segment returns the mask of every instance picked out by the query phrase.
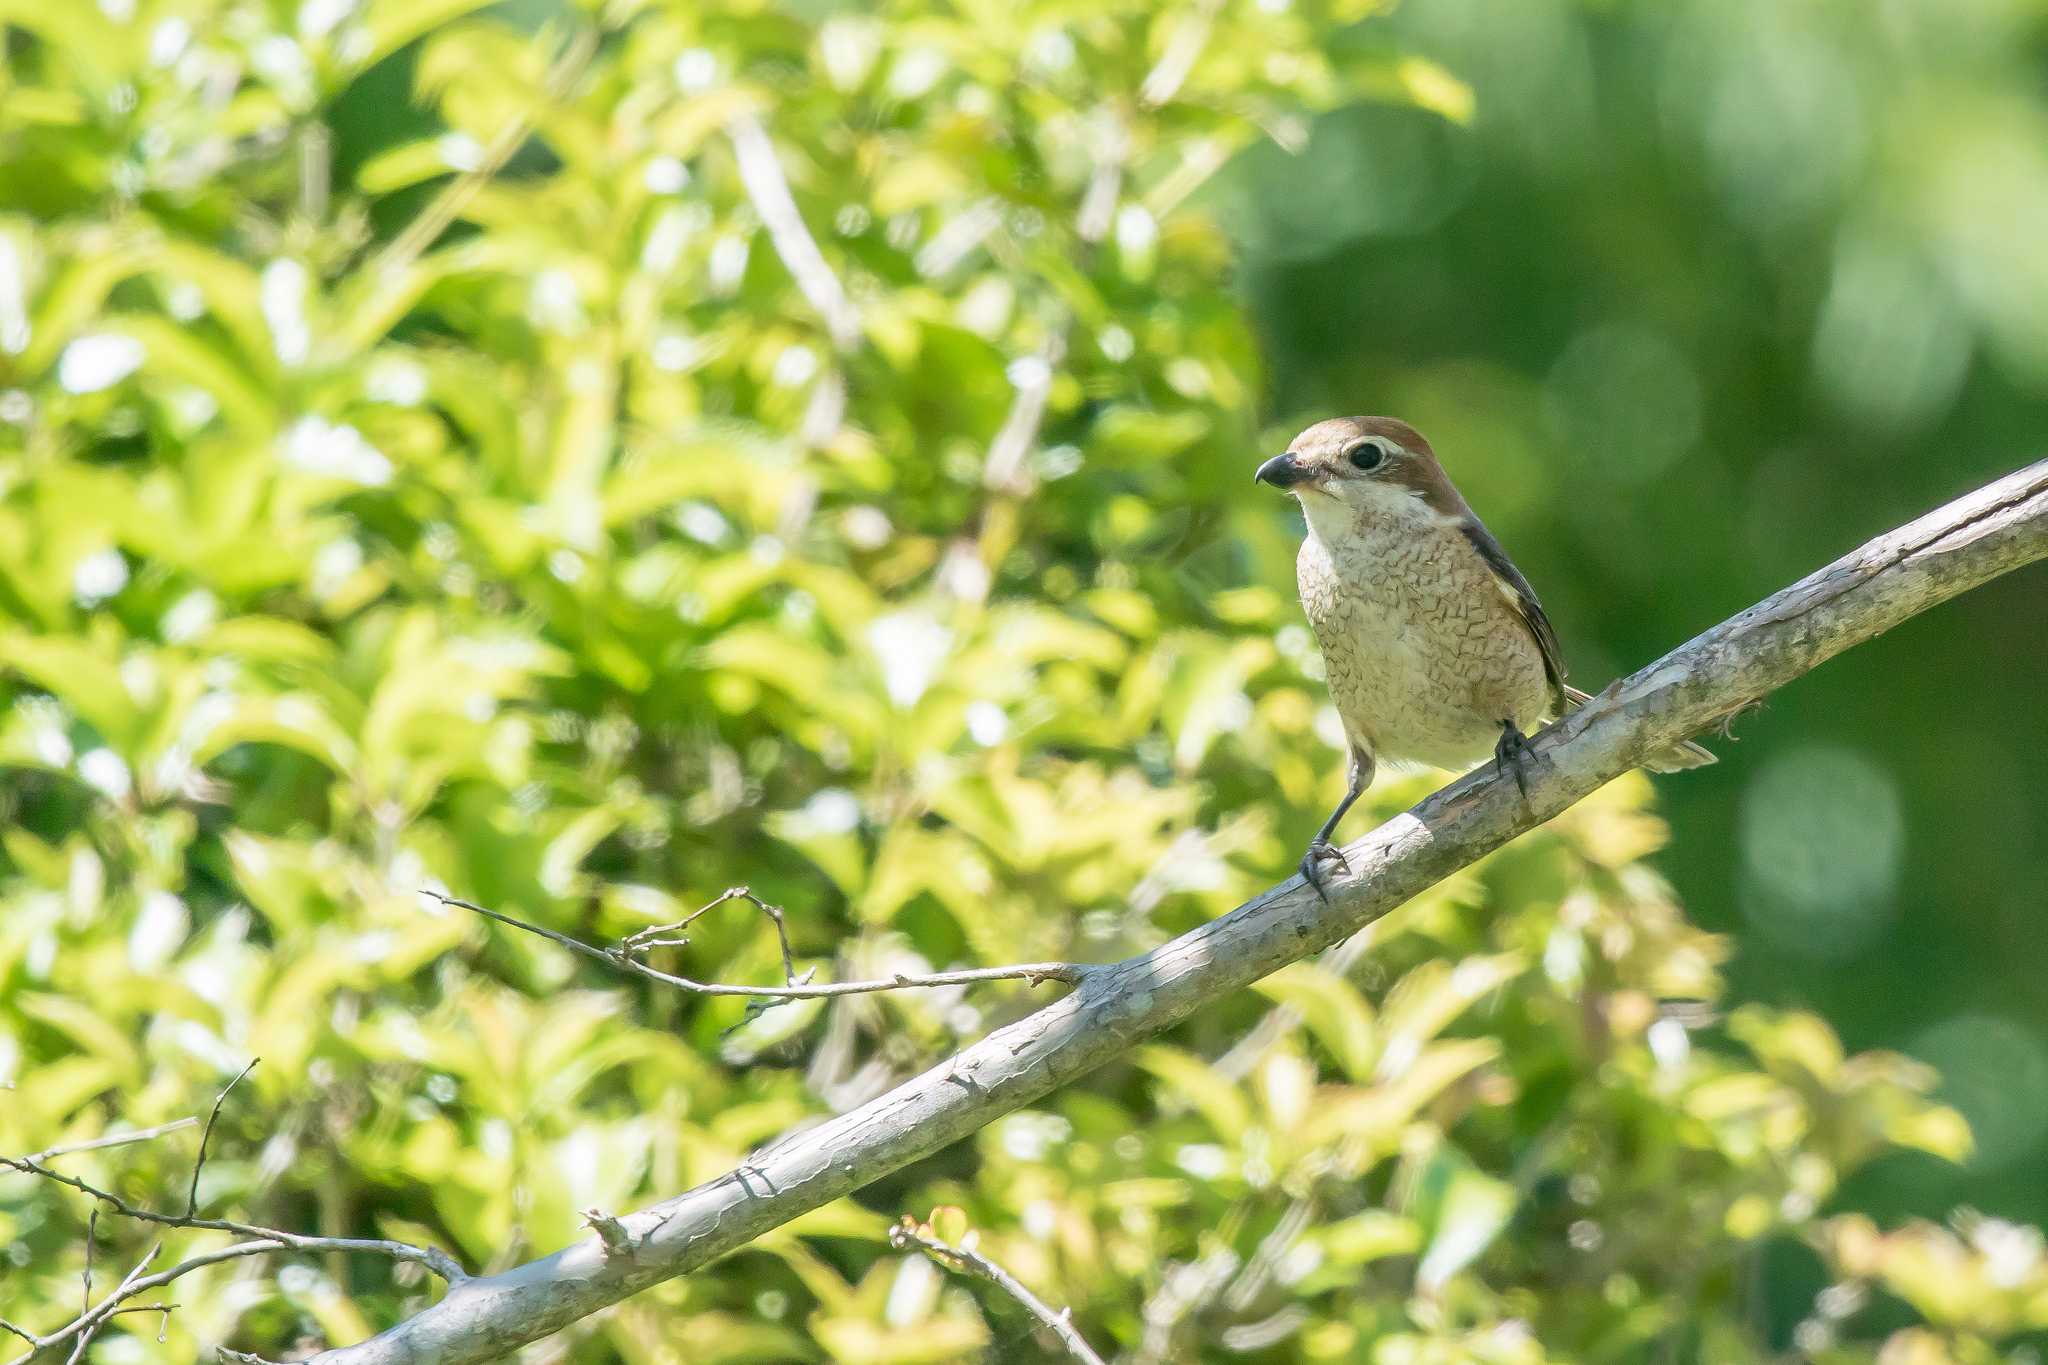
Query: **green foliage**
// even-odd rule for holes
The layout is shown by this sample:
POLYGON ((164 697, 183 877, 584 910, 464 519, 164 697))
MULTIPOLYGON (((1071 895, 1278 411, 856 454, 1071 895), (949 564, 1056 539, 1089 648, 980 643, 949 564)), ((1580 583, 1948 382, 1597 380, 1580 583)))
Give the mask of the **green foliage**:
MULTIPOLYGON (((742 881, 787 908, 800 966, 824 978, 1142 951, 1282 875, 1340 783, 1308 640, 1284 591, 1291 527, 1244 497, 1260 373, 1202 182, 1256 137, 1298 143, 1316 111, 1363 101, 1448 120, 1472 108, 1456 78, 1352 25, 1377 6, 905 5, 875 14, 800 6, 110 3, 0 7, 0 615, 0 1152, 30 1151, 199 1112, 251 1055, 264 1060, 228 1101, 199 1192, 204 1209, 311 1232, 429 1241, 497 1269, 582 1236, 584 1209, 622 1210, 720 1174, 788 1127, 863 1101, 1043 997, 1020 984, 776 1006, 676 996, 422 900, 430 884, 595 940, 668 920, 742 881), (744 145, 756 119, 814 246, 793 240, 744 145)), ((1913 1063, 1844 1049, 1815 1017, 1748 1009, 1714 1025, 1722 943, 1688 925, 1643 860, 1664 838, 1637 776, 1379 925, 1357 983, 1302 964, 981 1138, 574 1330, 575 1360, 907 1362, 1032 1351, 1015 1307, 887 1248, 891 1220, 956 1204, 994 1256, 1108 1345, 1151 1359, 1345 1360, 1762 1359, 1753 1272, 1767 1244, 1809 1237, 1847 1285, 1878 1284, 1926 1319, 1910 1348, 1967 1350, 2040 1323, 2030 1279, 1983 1242, 1822 1218, 1844 1176, 1901 1147, 1960 1157, 1968 1138, 1913 1063), (1273 1006, 1300 1019, 1254 1055, 1230 1047, 1273 1006)), ((96 1349, 108 1361, 190 1361, 215 1342, 267 1353, 366 1336, 438 1292, 412 1267, 319 1255, 217 1265, 182 1281, 168 1326, 124 1317, 96 1349)), ((87 1207, 70 1191, 0 1176, 0 1316, 48 1328, 77 1302, 87 1207)), ((738 903, 694 925, 678 969, 705 980, 774 981, 775 934, 738 903)), ((193 1155, 191 1134, 63 1159, 141 1203, 175 1204, 193 1155)), ((143 1232, 101 1221, 98 1272, 141 1253, 143 1232)), ((1828 1319, 1846 1360, 1884 1333, 1828 1319)), ((1375 794, 1383 817, 1428 789, 1414 779, 1375 794)), ((170 1255, 215 1245, 220 1234, 173 1232, 170 1255)))

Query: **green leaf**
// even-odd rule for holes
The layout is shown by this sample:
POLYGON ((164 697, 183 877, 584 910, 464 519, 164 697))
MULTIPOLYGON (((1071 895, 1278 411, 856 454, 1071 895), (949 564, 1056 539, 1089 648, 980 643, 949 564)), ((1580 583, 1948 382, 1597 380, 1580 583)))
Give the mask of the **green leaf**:
POLYGON ((1504 1229, 1518 1204, 1514 1186, 1485 1174, 1453 1146, 1444 1143, 1426 1162, 1416 1183, 1411 1212, 1423 1233, 1424 1249, 1417 1271, 1417 1288, 1432 1295, 1479 1256, 1504 1229))
POLYGON ((1132 1054, 1136 1063, 1164 1084, 1172 1094, 1198 1111, 1218 1135, 1233 1141, 1240 1140, 1251 1123, 1251 1107, 1241 1091, 1206 1062, 1190 1053, 1161 1045, 1149 1045, 1132 1054))
POLYGON ((1355 1080, 1367 1080, 1377 1053, 1372 1009, 1356 988, 1343 978, 1316 963, 1293 963, 1254 985, 1259 992, 1293 1009, 1346 1073, 1355 1080))

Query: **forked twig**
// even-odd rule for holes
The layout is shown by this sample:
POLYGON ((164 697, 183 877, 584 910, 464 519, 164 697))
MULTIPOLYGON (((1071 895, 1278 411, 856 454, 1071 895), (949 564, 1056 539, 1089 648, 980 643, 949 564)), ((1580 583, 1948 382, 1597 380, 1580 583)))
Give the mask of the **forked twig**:
POLYGON ((102 1306, 102 1311, 95 1313, 88 1308, 77 1321, 81 1324, 73 1350, 67 1358, 67 1365, 76 1365, 84 1359, 85 1352, 101 1327, 115 1312, 114 1306, 137 1292, 134 1287, 148 1267, 160 1253, 162 1245, 160 1241, 153 1244, 143 1258, 122 1280, 102 1306))
POLYGON ((636 931, 620 941, 619 951, 628 954, 656 947, 685 947, 690 940, 680 932, 709 912, 735 899, 744 899, 757 908, 775 926, 783 963, 786 985, 799 985, 783 909, 761 898, 743 885, 729 888, 711 901, 677 921, 636 931))
POLYGON ((681 921, 636 932, 617 947, 607 949, 459 898, 424 888, 422 892, 443 904, 463 909, 554 942, 577 953, 631 974, 697 994, 787 1000, 827 998, 894 990, 961 985, 1000 980, 1023 980, 1035 985, 1054 980, 1076 986, 1096 969, 1088 964, 1048 962, 914 974, 897 974, 888 978, 812 984, 798 981, 781 909, 767 904, 743 887, 732 888, 681 921), (677 931, 710 909, 734 899, 746 899, 763 910, 778 928, 787 982, 783 987, 750 986, 698 981, 658 970, 630 954, 653 946, 679 946, 688 940, 648 937, 677 931))
POLYGON ((0 1155, 0 1165, 70 1187, 101 1201, 115 1215, 167 1227, 221 1231, 272 1242, 291 1249, 354 1252, 383 1255, 424 1266, 451 1283, 458 1283, 469 1277, 446 1251, 380 1239, 362 1239, 307 1236, 231 1220, 169 1214, 133 1205, 116 1194, 28 1159, 0 1155))
MULTIPOLYGON (((84 1334, 96 1334, 110 1318, 132 1312, 169 1313, 177 1304, 124 1305, 124 1299, 135 1297, 172 1282, 204 1266, 285 1249, 287 1244, 270 1240, 237 1243, 189 1258, 166 1270, 150 1275, 133 1275, 97 1307, 50 1334, 38 1336, 10 1323, 0 1321, 0 1326, 31 1343, 29 1355, 18 1357, 8 1365, 24 1365, 38 1353, 59 1346, 84 1334)), ((145 1268, 160 1250, 159 1243, 136 1271, 145 1268)), ((302 1239, 311 1242, 336 1239, 302 1239)))
POLYGON ((1073 1325, 1071 1308, 1054 1311, 1005 1269, 970 1246, 955 1246, 927 1234, 907 1215, 889 1230, 890 1245, 900 1250, 916 1247, 947 1268, 988 1280, 1020 1304, 1038 1322, 1056 1335, 1072 1356, 1086 1365, 1105 1364, 1073 1325))
POLYGON ((108 1190, 51 1168, 45 1163, 58 1157, 151 1139, 197 1125, 198 1120, 190 1117, 149 1128, 51 1148, 25 1157, 0 1156, 0 1166, 77 1190, 96 1201, 89 1213, 79 1315, 54 1332, 40 1334, 0 1318, 0 1330, 21 1338, 31 1349, 9 1365, 20 1365, 43 1352, 71 1343, 67 1365, 83 1361, 86 1351, 108 1320, 125 1313, 171 1313, 178 1305, 171 1303, 133 1304, 127 1301, 167 1284, 196 1269, 222 1261, 286 1250, 375 1254, 424 1266, 452 1285, 469 1278, 452 1256, 438 1249, 385 1240, 306 1236, 225 1219, 202 1218, 196 1215, 198 1185, 206 1155, 207 1142, 226 1096, 255 1064, 253 1059, 217 1094, 202 1134, 191 1177, 186 1214, 170 1214, 134 1205, 108 1190), (161 1242, 96 1306, 91 1301, 94 1259, 98 1244, 98 1223, 102 1212, 168 1228, 227 1232, 248 1239, 189 1258, 157 1274, 145 1274, 162 1250, 161 1242))

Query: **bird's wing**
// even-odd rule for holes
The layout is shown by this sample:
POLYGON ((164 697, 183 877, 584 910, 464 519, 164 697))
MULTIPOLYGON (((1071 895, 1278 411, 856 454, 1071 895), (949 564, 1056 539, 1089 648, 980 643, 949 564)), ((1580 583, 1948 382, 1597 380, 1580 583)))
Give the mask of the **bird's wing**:
POLYGON ((1542 656, 1557 712, 1563 714, 1569 689, 1565 687, 1566 667, 1556 633, 1533 589, 1489 530, 1474 516, 1467 515, 1460 523, 1462 532, 1484 562, 1497 587, 1509 601, 1530 632, 1542 656))

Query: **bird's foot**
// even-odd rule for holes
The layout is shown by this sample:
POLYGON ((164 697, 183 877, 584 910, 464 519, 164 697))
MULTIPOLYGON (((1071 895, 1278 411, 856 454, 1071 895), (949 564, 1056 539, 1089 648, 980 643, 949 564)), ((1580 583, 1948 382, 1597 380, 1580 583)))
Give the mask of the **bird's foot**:
POLYGON ((1533 747, 1512 720, 1503 720, 1502 733, 1496 747, 1494 761, 1496 776, 1511 771, 1520 795, 1527 799, 1527 769, 1534 756, 1533 747))
POLYGON ((1328 842, 1320 839, 1309 845, 1299 864, 1300 874, 1326 904, 1328 900, 1326 887, 1333 867, 1347 876, 1350 872, 1348 861, 1341 850, 1328 842))

